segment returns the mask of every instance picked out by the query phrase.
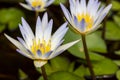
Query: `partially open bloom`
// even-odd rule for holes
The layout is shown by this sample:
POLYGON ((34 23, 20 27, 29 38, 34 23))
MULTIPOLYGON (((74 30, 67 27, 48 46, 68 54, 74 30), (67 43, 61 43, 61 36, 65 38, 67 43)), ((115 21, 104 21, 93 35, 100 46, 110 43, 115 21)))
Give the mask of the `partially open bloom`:
POLYGON ((18 39, 18 41, 5 34, 6 37, 18 48, 17 51, 23 55, 29 58, 34 60, 34 63, 36 67, 40 67, 45 64, 46 64, 48 60, 53 58, 60 54, 67 49, 79 41, 79 40, 71 42, 67 44, 65 44, 61 46, 60 46, 64 40, 63 39, 63 38, 66 33, 68 29, 66 26, 67 26, 67 23, 65 23, 62 25, 60 27, 53 35, 51 35, 53 23, 53 22, 52 18, 48 23, 48 18, 47 13, 45 13, 42 19, 42 20, 38 17, 36 25, 35 36, 33 33, 30 27, 24 19, 22 17, 22 26, 20 23, 19 26, 20 30, 23 37, 23 39, 19 37, 17 37, 18 39))
POLYGON ((61 3, 61 7, 66 18, 71 25, 71 28, 76 32, 80 34, 86 34, 94 31, 100 27, 99 25, 105 17, 111 8, 112 6, 111 4, 106 7, 102 6, 101 8, 100 6, 101 4, 102 3, 97 0, 89 0, 88 3, 89 4, 86 4, 86 0, 69 0, 70 6, 70 13, 61 3))
POLYGON ((29 10, 41 12, 41 11, 45 11, 45 8, 52 4, 54 0, 27 0, 25 1, 29 4, 20 3, 20 5, 29 10))

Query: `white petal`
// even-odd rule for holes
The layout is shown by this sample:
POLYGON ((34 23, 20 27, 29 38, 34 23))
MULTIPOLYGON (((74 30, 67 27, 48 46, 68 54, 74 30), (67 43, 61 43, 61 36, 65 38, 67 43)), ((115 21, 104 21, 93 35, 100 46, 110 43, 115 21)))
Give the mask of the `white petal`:
POLYGON ((22 26, 20 25, 19 24, 19 28, 24 39, 26 44, 28 45, 26 46, 30 47, 32 44, 32 38, 31 40, 29 36, 27 32, 26 34, 26 32, 22 26))
POLYGON ((38 42, 38 40, 42 40, 43 38, 43 34, 42 25, 40 17, 37 18, 36 27, 36 33, 35 31, 36 37, 36 42, 38 42))
POLYGON ((30 27, 23 17, 22 18, 22 25, 24 29, 31 39, 35 38, 34 37, 34 35, 30 27))
POLYGON ((46 42, 47 45, 51 37, 52 29, 53 24, 53 20, 51 19, 48 24, 46 29, 44 33, 44 39, 46 42))
POLYGON ((41 67, 47 63, 47 61, 34 61, 34 64, 36 68, 40 68, 41 67))
POLYGON ((48 14, 46 12, 43 16, 42 21, 42 26, 43 32, 44 32, 47 26, 48 22, 48 14))
POLYGON ((53 3, 55 1, 53 0, 48 0, 45 6, 46 7, 47 7, 53 3))
POLYGON ((28 53, 28 52, 17 49, 15 50, 20 53, 22 55, 30 59, 32 59, 34 57, 28 53))
POLYGON ((86 14, 86 0, 81 0, 81 4, 83 11, 84 14, 86 14))
POLYGON ((93 28, 97 27, 97 25, 99 25, 105 17, 111 8, 112 6, 112 4, 109 5, 102 11, 94 25, 93 28))
POLYGON ((18 37, 17 38, 22 45, 26 48, 28 48, 25 42, 22 38, 18 37))
POLYGON ((62 40, 66 33, 68 29, 67 27, 66 29, 65 29, 60 33, 53 38, 52 37, 51 44, 51 50, 54 50, 61 40, 62 40))
POLYGON ((51 54, 53 51, 50 51, 42 55, 41 59, 48 59, 48 58, 51 54))
POLYGON ((66 22, 60 26, 58 30, 57 28, 57 30, 53 35, 52 37, 53 39, 65 29, 66 29, 66 27, 68 23, 66 22))
POLYGON ((69 12, 64 6, 65 5, 61 4, 60 5, 65 16, 70 23, 72 20, 71 16, 69 12))
POLYGON ((19 42, 16 40, 12 38, 6 34, 4 34, 7 38, 9 40, 21 51, 22 51, 24 55, 25 55, 29 58, 32 58, 31 54, 30 56, 29 54, 25 47, 19 42))
POLYGON ((21 6, 29 10, 32 10, 32 8, 28 5, 21 3, 20 4, 21 6))
POLYGON ((54 58, 55 57, 60 54, 64 51, 67 50, 67 49, 75 44, 81 40, 77 40, 63 45, 61 46, 55 51, 50 55, 48 59, 54 58))

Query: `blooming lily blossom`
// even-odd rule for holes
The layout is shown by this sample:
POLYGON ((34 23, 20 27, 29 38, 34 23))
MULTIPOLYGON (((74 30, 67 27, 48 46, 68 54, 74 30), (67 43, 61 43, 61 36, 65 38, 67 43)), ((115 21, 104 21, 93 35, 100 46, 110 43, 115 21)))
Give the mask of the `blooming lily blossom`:
POLYGON ((25 1, 29 4, 20 3, 20 5, 29 10, 40 12, 47 10, 45 8, 52 4, 54 1, 55 0, 27 0, 25 1))
POLYGON ((86 0, 69 0, 70 6, 70 12, 63 6, 65 5, 60 4, 60 5, 65 16, 67 20, 70 24, 72 29, 76 32, 80 34, 86 34, 94 31, 100 27, 100 24, 107 14, 111 8, 112 6, 112 4, 110 4, 106 7, 102 6, 101 8, 100 6, 101 4, 102 3, 97 0, 89 0, 88 3, 89 4, 86 4, 86 0))
POLYGON ((36 67, 40 67, 47 63, 48 60, 53 58, 60 54, 67 49, 78 42, 79 40, 74 41, 63 45, 61 45, 64 40, 63 39, 63 38, 67 31, 68 30, 67 23, 65 23, 62 25, 60 27, 53 35, 51 35, 52 31, 53 22, 52 18, 49 22, 48 20, 48 16, 47 13, 45 13, 41 21, 40 17, 38 17, 36 25, 35 36, 33 33, 30 27, 26 21, 22 18, 22 26, 20 23, 19 26, 20 30, 23 37, 23 39, 19 37, 17 37, 18 41, 5 34, 5 35, 7 38, 8 39, 18 48, 17 51, 23 55, 35 61, 34 62, 34 63, 36 67))

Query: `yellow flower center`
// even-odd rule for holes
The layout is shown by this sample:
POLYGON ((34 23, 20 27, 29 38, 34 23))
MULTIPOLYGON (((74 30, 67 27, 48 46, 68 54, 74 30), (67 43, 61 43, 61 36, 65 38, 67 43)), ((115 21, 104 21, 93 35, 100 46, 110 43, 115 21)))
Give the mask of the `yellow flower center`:
POLYGON ((91 27, 92 29, 93 23, 93 18, 89 16, 91 15, 88 14, 79 14, 78 13, 77 18, 79 22, 83 19, 84 19, 87 25, 86 27, 86 31, 90 29, 91 27))
POLYGON ((41 6, 39 7, 44 7, 45 3, 41 0, 33 0, 31 4, 33 6, 31 7, 36 7, 41 6))
POLYGON ((40 43, 40 39, 37 44, 35 39, 33 42, 33 46, 32 44, 31 49, 32 53, 36 54, 36 53, 39 49, 43 55, 44 54, 50 51, 51 49, 51 42, 50 40, 47 44, 45 40, 42 40, 40 43))

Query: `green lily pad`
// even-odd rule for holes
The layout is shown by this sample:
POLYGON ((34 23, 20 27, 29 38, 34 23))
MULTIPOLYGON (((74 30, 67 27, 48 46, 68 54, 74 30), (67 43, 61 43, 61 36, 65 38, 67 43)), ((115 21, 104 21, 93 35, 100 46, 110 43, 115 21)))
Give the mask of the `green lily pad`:
POLYGON ((1 24, 5 24, 8 28, 9 30, 13 30, 19 27, 18 26, 18 25, 21 21, 21 17, 24 17, 24 13, 18 9, 16 8, 5 8, 0 10, 0 14, 1 18, 0 16, 0 22, 1 24))
MULTIPOLYGON (((93 63, 93 69, 95 73, 95 75, 110 75, 115 74, 118 69, 118 67, 112 60, 106 59, 104 59, 95 63, 93 63)), ((86 74, 86 75, 90 75, 88 68, 87 67, 86 74)))
POLYGON ((119 66, 120 66, 120 60, 114 60, 115 63, 119 66))
MULTIPOLYGON (((86 80, 82 77, 80 77, 70 72, 64 71, 59 71, 61 72, 56 72, 48 76, 48 80, 86 80)), ((38 79, 41 80, 43 80, 43 78, 38 79)))
POLYGON ((19 70, 19 76, 21 80, 27 79, 28 77, 26 73, 24 73, 20 68, 19 70))
POLYGON ((112 21, 107 21, 106 26, 106 32, 105 36, 107 40, 120 40, 120 30, 119 26, 112 21))
POLYGON ((86 72, 86 68, 82 65, 76 69, 73 73, 77 75, 77 76, 84 77, 86 72))
POLYGON ((115 22, 116 22, 116 23, 120 28, 120 16, 117 16, 117 15, 113 17, 115 22))
POLYGON ((67 0, 54 0, 54 3, 52 4, 56 5, 60 5, 60 3, 64 3, 63 4, 67 2, 67 0))
MULTIPOLYGON (((49 75, 55 72, 60 71, 68 71, 69 65, 70 65, 70 61, 65 57, 58 56, 54 58, 49 61, 50 62, 46 64, 45 67, 47 75, 49 75)), ((40 70, 42 69, 37 69, 41 72, 40 70)))
POLYGON ((115 10, 120 10, 120 2, 116 0, 112 0, 112 6, 113 4, 112 9, 115 10))
POLYGON ((120 55, 120 49, 119 51, 115 51, 115 54, 120 55))
POLYGON ((4 24, 0 24, 0 32, 3 32, 1 31, 5 30, 6 26, 4 24))
POLYGON ((117 79, 120 80, 120 70, 118 70, 116 74, 117 79))
MULTIPOLYGON (((104 58, 104 57, 98 54, 94 53, 94 50, 96 52, 100 52, 105 53, 106 51, 106 46, 104 41, 99 37, 98 36, 97 34, 93 33, 91 34, 86 37, 87 43, 88 48, 91 60, 100 60, 104 58)), ((82 44, 82 41, 81 41, 67 50, 73 55, 77 57, 85 59, 85 56, 82 44)), ((65 36, 65 40, 64 43, 66 43, 79 39, 81 39, 81 36, 76 34, 69 30, 65 36)))

